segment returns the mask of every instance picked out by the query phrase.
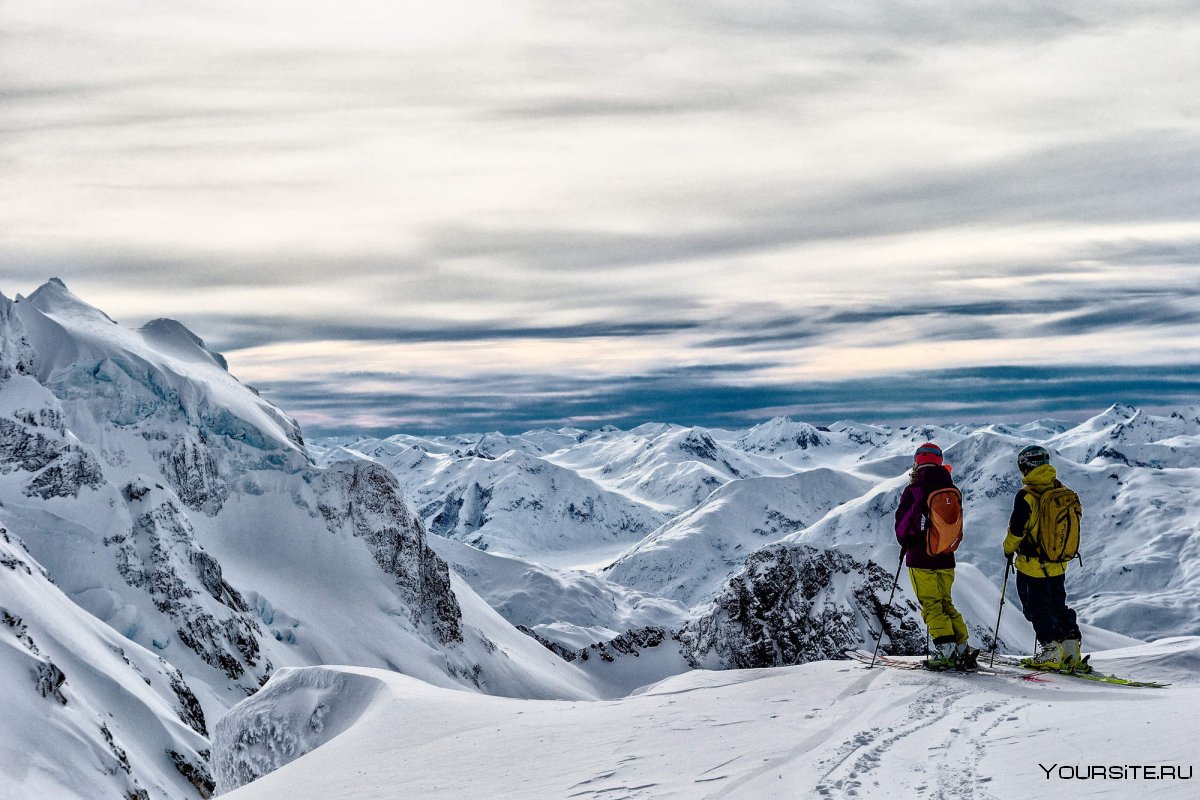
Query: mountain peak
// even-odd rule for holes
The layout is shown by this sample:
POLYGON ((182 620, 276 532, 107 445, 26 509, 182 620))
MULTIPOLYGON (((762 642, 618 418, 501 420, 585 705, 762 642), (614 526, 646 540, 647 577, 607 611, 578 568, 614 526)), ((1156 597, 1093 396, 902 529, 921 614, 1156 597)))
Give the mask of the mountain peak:
POLYGON ((28 297, 28 302, 48 316, 70 316, 78 318, 93 318, 116 326, 117 322, 99 309, 87 303, 72 293, 60 278, 52 277, 28 297))
POLYGON ((146 323, 139 330, 145 340, 161 349, 181 355, 198 353, 212 359, 223 369, 228 370, 228 364, 223 356, 207 347, 204 341, 179 321, 168 318, 157 318, 146 323))
POLYGON ((1113 404, 1104 412, 1099 416, 1104 417, 1124 419, 1130 419, 1138 413, 1139 409, 1137 407, 1127 404, 1118 402, 1113 404))

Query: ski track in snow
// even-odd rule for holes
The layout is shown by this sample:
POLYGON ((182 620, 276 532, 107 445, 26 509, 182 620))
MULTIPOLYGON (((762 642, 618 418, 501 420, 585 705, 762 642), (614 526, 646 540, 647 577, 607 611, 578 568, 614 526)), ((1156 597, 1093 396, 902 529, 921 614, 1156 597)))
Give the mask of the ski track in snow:
POLYGON ((894 782, 899 770, 911 757, 910 749, 897 747, 906 740, 938 740, 928 746, 926 763, 917 763, 913 768, 915 775, 931 775, 932 780, 922 780, 909 788, 912 796, 943 800, 984 800, 995 797, 977 784, 990 780, 978 775, 978 766, 986 747, 987 736, 1012 712, 1013 701, 996 699, 970 691, 968 687, 949 689, 936 685, 925 685, 890 707, 906 706, 904 717, 892 724, 867 728, 854 733, 838 746, 833 756, 817 762, 824 772, 815 788, 817 796, 831 798, 858 798, 864 786, 869 785, 873 794, 884 789, 888 782, 894 782))

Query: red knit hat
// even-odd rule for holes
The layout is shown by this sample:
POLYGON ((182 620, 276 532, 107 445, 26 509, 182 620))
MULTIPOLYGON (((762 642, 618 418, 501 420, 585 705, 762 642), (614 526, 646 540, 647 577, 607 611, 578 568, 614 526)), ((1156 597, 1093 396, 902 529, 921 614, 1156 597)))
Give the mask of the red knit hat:
POLYGON ((914 462, 919 465, 928 464, 941 465, 943 461, 942 449, 932 442, 926 442, 919 447, 916 452, 914 458, 914 462))

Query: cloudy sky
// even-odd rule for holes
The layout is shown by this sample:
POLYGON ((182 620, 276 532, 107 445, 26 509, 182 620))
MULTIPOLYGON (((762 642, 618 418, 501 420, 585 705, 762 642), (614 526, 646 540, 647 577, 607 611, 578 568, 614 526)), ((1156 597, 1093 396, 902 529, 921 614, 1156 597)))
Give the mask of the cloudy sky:
POLYGON ((297 416, 309 432, 474 430, 668 421, 739 426, 782 413, 809 420, 927 421, 1080 417, 1118 400, 1155 408, 1199 402, 1200 338, 1200 10, 1194 2, 746 2, 406 2, 402 0, 215 0, 185 5, 145 0, 0 0, 0 292, 27 294, 52 275, 126 325, 173 316, 228 356, 232 371, 297 416))

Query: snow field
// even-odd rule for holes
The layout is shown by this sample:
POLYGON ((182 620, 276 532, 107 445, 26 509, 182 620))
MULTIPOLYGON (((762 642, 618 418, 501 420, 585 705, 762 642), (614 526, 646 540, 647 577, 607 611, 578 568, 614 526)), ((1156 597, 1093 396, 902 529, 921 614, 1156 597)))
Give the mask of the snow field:
MULTIPOLYGON (((1184 798, 1193 796, 1194 783, 1164 780, 1063 781, 1046 775, 1037 765, 1129 764, 1194 765, 1200 690, 1195 670, 1200 640, 1189 637, 1097 655, 1098 667, 1138 675, 1174 670, 1189 681, 1160 690, 1100 686, 1063 676, 1021 677, 872 669, 856 662, 819 662, 774 670, 696 671, 670 678, 631 696, 611 701, 522 701, 440 689, 400 675, 361 669, 315 667, 277 675, 259 695, 234 709, 219 725, 215 743, 219 777, 240 759, 261 759, 260 753, 231 754, 228 744, 256 713, 274 714, 280 725, 297 731, 317 706, 341 702, 334 694, 302 694, 345 673, 381 687, 344 733, 332 738, 320 730, 306 736, 303 756, 255 782, 223 796, 234 800, 263 800, 286 797, 357 798, 695 798, 718 797, 998 798, 1055 796, 1184 798)), ((356 704, 362 692, 354 690, 345 702, 356 704)))

